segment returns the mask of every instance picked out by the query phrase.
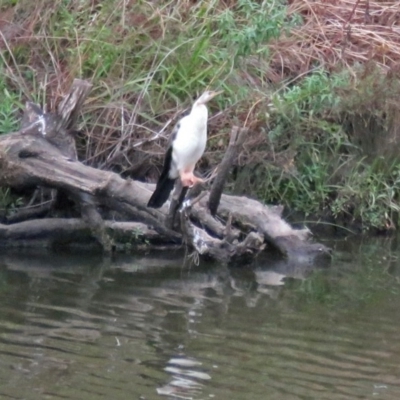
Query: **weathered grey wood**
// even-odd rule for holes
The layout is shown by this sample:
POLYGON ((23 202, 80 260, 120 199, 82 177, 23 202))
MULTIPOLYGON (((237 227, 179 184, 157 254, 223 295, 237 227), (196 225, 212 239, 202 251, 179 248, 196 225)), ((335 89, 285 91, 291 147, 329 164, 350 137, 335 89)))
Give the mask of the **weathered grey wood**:
POLYGON ((15 213, 8 216, 4 217, 4 222, 7 224, 12 224, 32 219, 42 218, 46 216, 50 211, 53 205, 53 201, 49 200, 44 203, 45 204, 40 204, 36 206, 32 206, 27 208, 23 208, 16 211, 15 213))
MULTIPOLYGON (((262 233, 266 241, 272 245, 287 257, 308 256, 329 253, 329 249, 323 245, 318 243, 312 243, 307 240, 311 233, 307 228, 303 229, 294 229, 285 221, 281 217, 282 207, 271 207, 264 205, 257 201, 245 197, 222 195, 220 205, 218 209, 218 215, 222 218, 226 219, 232 214, 236 224, 243 230, 247 231, 252 230, 262 233)), ((207 197, 201 201, 200 206, 207 207, 207 197)))
POLYGON ((40 136, 44 137, 47 141, 59 149, 62 154, 69 158, 76 160, 77 156, 75 141, 72 133, 79 113, 81 112, 81 108, 92 86, 89 82, 79 79, 75 79, 70 89, 58 106, 57 114, 53 113, 44 113, 40 106, 30 102, 27 103, 22 120, 20 133, 27 135, 40 136))
MULTIPOLYGON (((14 244, 50 240, 54 237, 68 238, 75 229, 74 239, 95 237, 107 252, 111 250, 114 238, 96 206, 101 205, 116 211, 128 221, 140 222, 151 229, 160 241, 171 243, 184 243, 201 254, 225 262, 239 261, 252 258, 265 248, 267 242, 291 259, 328 252, 323 245, 310 243, 307 238, 308 230, 295 230, 281 218, 281 209, 264 206, 259 202, 243 197, 221 195, 222 188, 230 167, 246 131, 242 129, 232 133, 230 148, 217 177, 217 181, 211 194, 204 192, 179 213, 182 233, 172 229, 174 224, 165 224, 169 210, 166 205, 159 209, 147 208, 147 202, 154 189, 154 185, 123 179, 118 174, 89 167, 77 161, 74 141, 70 132, 84 98, 91 86, 82 81, 75 81, 70 93, 59 107, 59 115, 44 114, 38 105, 29 104, 24 118, 23 127, 20 131, 0 137, 0 186, 22 188, 36 186, 61 189, 81 204, 82 219, 77 221, 65 220, 61 225, 59 220, 33 220, 0 227, 0 238, 3 243, 14 244), (210 204, 215 216, 211 215, 208 208, 210 204)), ((118 241, 131 234, 120 230, 121 234, 118 241)), ((188 194, 194 196, 198 188, 188 194)), ((146 230, 149 238, 154 234, 146 230)))
MULTIPOLYGON (((179 234, 168 229, 163 224, 169 207, 162 207, 159 211, 145 207, 155 185, 122 179, 119 175, 111 172, 98 170, 62 156, 56 148, 40 137, 26 136, 22 137, 17 133, 0 138, 0 169, 4 172, 0 176, 0 186, 31 186, 32 184, 63 189, 72 193, 82 192, 92 195, 101 203, 124 212, 132 218, 139 217, 144 222, 158 231, 165 234, 172 233, 175 240, 179 240, 179 234)), ((280 217, 280 209, 271 208, 263 205, 257 201, 242 197, 222 195, 217 215, 221 219, 226 221, 231 213, 235 225, 248 234, 252 231, 262 233, 266 241, 270 243, 286 256, 295 257, 297 253, 318 253, 328 251, 324 246, 307 242, 307 230, 295 230, 280 217)), ((212 233, 214 227, 216 237, 221 236, 221 226, 217 228, 210 221, 210 216, 203 211, 208 208, 208 195, 198 203, 194 205, 194 216, 201 225, 208 228, 212 233)), ((205 232, 204 242, 210 246, 216 242, 208 239, 209 234, 205 232)), ((201 228, 193 227, 197 233, 201 228)), ((191 234, 192 241, 197 235, 191 234)), ((199 247, 193 242, 194 248, 199 247)), ((226 255, 220 257, 225 259, 226 255)), ((217 248, 221 247, 218 243, 217 248)))
POLYGON ((80 201, 80 204, 82 220, 91 228, 91 233, 97 240, 101 244, 102 248, 105 253, 111 254, 113 245, 112 239, 108 234, 102 217, 100 213, 93 202, 93 198, 91 196, 80 193, 78 197, 80 201))
POLYGON ((185 239, 190 239, 190 243, 200 255, 207 256, 212 259, 216 259, 225 263, 238 263, 247 262, 252 259, 265 248, 264 240, 262 236, 255 232, 250 232, 242 242, 232 243, 229 242, 225 239, 220 239, 210 235, 204 230, 190 223, 190 219, 186 213, 182 211, 181 220, 181 224, 185 239))
MULTIPOLYGON (((42 109, 38 105, 28 102, 23 116, 21 129, 20 133, 36 137, 40 137, 44 139, 59 150, 61 154, 71 160, 77 160, 77 154, 75 140, 71 132, 74 127, 78 115, 92 85, 86 81, 75 79, 68 93, 59 104, 57 114, 51 113, 45 114, 42 109)), ((88 194, 76 193, 71 192, 69 196, 74 198, 75 202, 79 203, 82 217, 91 229, 93 235, 99 242, 102 246, 105 252, 110 253, 112 248, 112 243, 106 232, 102 218, 95 206, 95 199, 88 194)), ((29 158, 29 153, 25 153, 24 157, 29 158)))
MULTIPOLYGON (((92 237, 91 232, 91 228, 83 219, 73 218, 68 219, 62 218, 42 218, 44 219, 26 221, 10 225, 0 224, 0 246, 28 246, 30 242, 36 245, 40 242, 42 246, 48 247, 60 242, 71 243, 81 242, 81 240, 88 241, 92 237)), ((140 243, 151 240, 155 240, 159 243, 169 243, 169 237, 160 234, 146 225, 138 222, 127 222, 105 221, 105 226, 108 234, 118 244, 131 243, 136 242, 140 243)))
POLYGON ((176 182, 174 190, 172 196, 170 204, 168 213, 165 220, 165 224, 168 229, 173 229, 177 213, 179 208, 182 204, 188 191, 189 187, 183 187, 181 181, 178 179, 176 182))
POLYGON ((217 175, 214 180, 210 191, 208 203, 208 207, 211 213, 211 215, 215 216, 220 200, 227 177, 230 170, 234 162, 240 148, 243 144, 248 130, 247 128, 241 128, 234 126, 231 131, 230 137, 230 141, 226 152, 222 161, 218 167, 218 171, 217 175))
POLYGON ((191 208, 191 219, 195 221, 196 223, 205 227, 208 231, 212 232, 217 238, 221 239, 225 238, 229 235, 229 242, 233 242, 234 240, 238 240, 241 234, 241 230, 231 227, 227 222, 223 223, 219 220, 212 216, 207 208, 202 206, 198 207, 195 206, 191 208))
POLYGON ((66 130, 74 129, 77 119, 86 98, 92 88, 92 84, 87 81, 78 79, 74 79, 73 83, 68 94, 63 98, 58 107, 58 111, 57 113, 60 117, 60 123, 59 130, 65 129, 66 130))
MULTIPOLYGON (((126 216, 126 220, 134 220, 149 225, 162 236, 168 237, 169 241, 178 244, 182 242, 181 234, 168 228, 164 224, 165 215, 167 211, 167 207, 163 207, 162 211, 151 209, 148 213, 142 209, 138 209, 135 205, 129 204, 125 201, 122 201, 108 197, 103 197, 101 200, 103 204, 107 205, 112 209, 118 211, 126 216)), ((150 189, 141 183, 138 183, 138 190, 149 192, 150 196, 154 188, 152 184, 150 189)), ((148 201, 149 196, 146 201, 148 201)))

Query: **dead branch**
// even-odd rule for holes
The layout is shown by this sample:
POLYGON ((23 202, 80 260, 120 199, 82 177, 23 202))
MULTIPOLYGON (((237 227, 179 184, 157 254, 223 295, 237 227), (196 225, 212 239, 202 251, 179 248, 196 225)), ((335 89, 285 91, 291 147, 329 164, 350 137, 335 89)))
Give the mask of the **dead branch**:
POLYGON ((231 131, 230 136, 230 141, 227 150, 221 163, 218 168, 218 172, 210 191, 208 207, 210 211, 213 216, 216 214, 217 210, 226 180, 229 172, 234 162, 238 152, 244 141, 246 135, 249 129, 243 128, 239 129, 238 127, 234 126, 231 131))
MULTIPOLYGON (((38 220, 26 221, 10 225, 0 224, 0 246, 11 247, 15 246, 19 247, 32 245, 50 247, 60 243, 77 243, 82 242, 86 243, 94 240, 90 228, 83 219, 73 218, 45 218, 38 220)), ((138 243, 141 244, 147 242, 166 243, 170 243, 169 237, 160 234, 146 225, 138 222, 127 222, 105 221, 105 227, 107 232, 114 242, 118 245, 138 243)))
POLYGON ((168 213, 166 217, 165 224, 168 229, 173 229, 175 220, 176 214, 179 208, 182 204, 188 191, 188 187, 183 187, 180 179, 177 179, 170 204, 168 213))
POLYGON ((8 216, 4 217, 5 224, 12 224, 32 219, 41 218, 45 217, 50 211, 53 205, 53 201, 49 200, 42 204, 37 205, 19 209, 14 213, 8 216))
POLYGON ((114 245, 119 245, 115 241, 131 240, 131 233, 118 228, 111 233, 109 221, 104 221, 98 206, 117 212, 124 220, 142 224, 141 229, 147 232, 147 238, 157 237, 158 241, 178 244, 184 242, 200 254, 225 262, 231 262, 252 259, 263 250, 267 242, 288 257, 295 259, 298 255, 311 257, 327 250, 321 245, 309 243, 306 237, 306 230, 294 230, 280 217, 279 210, 267 207, 254 200, 243 197, 221 195, 223 183, 246 131, 242 129, 233 130, 230 145, 211 194, 207 192, 198 193, 205 188, 193 188, 187 196, 193 200, 184 205, 181 215, 181 233, 174 229, 174 217, 186 193, 178 189, 169 210, 167 204, 156 210, 146 206, 155 185, 124 179, 112 172, 100 170, 84 165, 76 160, 75 144, 69 130, 73 125, 77 111, 90 87, 86 84, 80 86, 77 82, 59 109, 60 115, 46 114, 37 106, 28 104, 21 131, 0 137, 0 186, 20 188, 38 186, 61 190, 66 193, 80 205, 82 218, 78 220, 62 220, 52 219, 24 221, 10 225, 0 225, 0 239, 2 244, 9 243, 13 244, 42 241, 57 242, 73 239, 79 241, 83 238, 95 238, 108 253, 114 245), (207 208, 211 203, 214 217, 207 208), (118 237, 115 231, 122 232, 118 237))
MULTIPOLYGON (((228 219, 231 214, 234 217, 235 223, 242 230, 253 230, 262 234, 265 240, 287 257, 309 256, 313 254, 318 254, 329 253, 329 250, 324 245, 317 243, 311 243, 306 240, 312 234, 307 228, 303 229, 294 229, 286 222, 281 217, 282 207, 270 207, 263 205, 259 202, 245 197, 222 195, 220 206, 218 210, 218 214, 221 218, 228 219)), ((207 205, 207 197, 203 201, 203 208, 207 205)))

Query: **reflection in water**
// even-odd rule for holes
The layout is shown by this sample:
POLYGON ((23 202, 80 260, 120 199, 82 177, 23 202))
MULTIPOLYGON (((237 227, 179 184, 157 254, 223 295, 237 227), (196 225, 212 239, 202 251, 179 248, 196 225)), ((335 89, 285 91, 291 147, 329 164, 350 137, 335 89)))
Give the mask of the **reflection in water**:
POLYGON ((0 261, 0 399, 151 399, 158 398, 181 399, 363 399, 367 398, 400 399, 400 350, 397 339, 400 326, 397 309, 399 264, 397 241, 336 242, 335 256, 329 266, 322 260, 314 264, 291 264, 282 260, 259 259, 253 267, 228 269, 215 264, 189 268, 183 266, 181 254, 163 254, 146 257, 121 256, 106 260, 97 255, 29 254, 3 254, 0 261))
POLYGON ((200 381, 212 379, 210 375, 204 372, 197 370, 202 364, 201 362, 185 358, 173 358, 168 361, 164 370, 172 374, 173 379, 166 385, 157 389, 157 394, 171 396, 178 398, 192 398, 193 396, 201 394, 201 390, 203 385, 200 381))

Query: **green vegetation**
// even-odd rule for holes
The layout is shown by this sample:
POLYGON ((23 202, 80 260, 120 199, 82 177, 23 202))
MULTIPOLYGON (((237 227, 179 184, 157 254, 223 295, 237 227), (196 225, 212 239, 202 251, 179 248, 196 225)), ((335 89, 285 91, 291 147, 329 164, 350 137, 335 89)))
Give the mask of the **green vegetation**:
MULTIPOLYGON (((392 77, 383 79, 376 69, 369 72, 367 79, 354 80, 349 71, 343 71, 328 76, 326 72, 317 71, 305 78, 297 85, 287 88, 282 93, 273 95, 274 116, 270 118, 269 143, 278 146, 285 142, 289 148, 288 152, 295 155, 292 161, 292 168, 272 168, 268 164, 258 173, 255 190, 269 202, 277 201, 308 215, 320 212, 332 216, 337 220, 360 221, 364 224, 364 228, 373 227, 380 229, 389 229, 398 225, 399 212, 400 166, 395 147, 391 147, 390 143, 395 141, 396 126, 391 125, 390 119, 383 113, 389 113, 392 118, 396 111, 386 105, 396 103, 396 97, 400 91, 400 85, 392 77)), ((364 73, 365 69, 360 69, 360 73, 364 73)))
POLYGON ((4 188, 0 188, 0 219, 5 215, 6 215, 9 210, 14 210, 23 203, 22 198, 12 194, 10 189, 8 188, 2 189, 4 188))
MULTIPOLYGON (((131 146, 169 127, 195 96, 206 88, 224 89, 224 94, 213 103, 214 111, 221 110, 218 118, 211 120, 208 162, 200 167, 206 168, 217 164, 224 152, 232 125, 248 125, 250 133, 230 186, 235 192, 256 194, 268 203, 279 203, 308 215, 324 215, 340 225, 343 221, 360 223, 364 229, 373 228, 384 230, 399 225, 400 164, 396 152, 400 127, 400 118, 396 117, 400 87, 399 72, 389 66, 389 60, 400 58, 396 40, 380 32, 381 43, 377 42, 378 36, 360 28, 347 37, 351 51, 336 39, 343 36, 343 27, 325 26, 324 11, 332 17, 338 8, 328 10, 331 5, 310 11, 304 2, 264 1, 243 0, 222 2, 215 0, 192 2, 188 0, 154 2, 122 0, 103 2, 52 0, 14 0, 5 2, 0 9, 8 16, 0 24, 0 67, 3 72, 0 77, 0 134, 17 129, 23 103, 28 99, 54 110, 63 92, 76 77, 92 80, 93 90, 82 115, 81 136, 78 142, 80 155, 87 163, 141 179, 156 175, 148 156, 153 160, 165 143, 163 138, 144 146, 131 146)), ((362 25, 366 10, 344 4, 340 11, 353 23, 362 25)), ((379 3, 371 2, 371 11, 380 7, 379 3)))
MULTIPOLYGON (((21 107, 19 100, 20 96, 15 92, 11 91, 7 86, 5 82, 0 75, 0 94, 1 98, 0 113, 0 134, 11 132, 17 129, 19 123, 18 118, 18 111, 21 107)), ((1 62, 0 67, 1 69, 1 62)))

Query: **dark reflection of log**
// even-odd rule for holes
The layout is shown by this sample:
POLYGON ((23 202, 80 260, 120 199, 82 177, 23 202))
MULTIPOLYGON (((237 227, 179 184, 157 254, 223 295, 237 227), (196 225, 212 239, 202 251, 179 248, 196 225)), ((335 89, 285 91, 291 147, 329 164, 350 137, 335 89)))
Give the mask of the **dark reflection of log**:
POLYGON ((168 251, 168 258, 163 251, 158 251, 152 252, 152 255, 133 256, 129 254, 119 254, 110 258, 105 258, 95 249, 83 252, 79 250, 75 251, 51 251, 37 247, 21 251, 20 249, 2 249, 2 255, 0 263, 9 270, 25 272, 29 276, 33 277, 43 274, 47 276, 60 272, 73 274, 88 273, 88 267, 97 269, 99 267, 108 269, 113 268, 132 272, 132 265, 135 265, 135 272, 139 274, 148 272, 159 269, 160 271, 166 267, 182 266, 183 262, 183 251, 168 251))
POLYGON ((218 264, 210 264, 196 271, 190 269, 182 269, 185 263, 183 257, 184 251, 170 252, 154 252, 151 257, 145 255, 137 256, 119 254, 111 259, 104 259, 97 251, 81 252, 58 252, 39 249, 21 251, 17 249, 2 250, 1 264, 9 270, 25 272, 29 276, 37 276, 36 274, 49 276, 54 273, 64 272, 74 274, 81 273, 87 273, 87 267, 91 265, 97 269, 100 264, 103 271, 114 269, 129 273, 131 279, 135 280, 151 271, 156 277, 159 272, 161 278, 165 276, 165 267, 170 267, 172 271, 179 270, 179 279, 166 276, 157 287, 149 288, 159 297, 180 293, 193 298, 202 297, 202 291, 209 289, 214 289, 221 295, 225 294, 227 289, 252 292, 256 289, 258 284, 276 286, 284 285, 284 278, 305 279, 313 270, 330 265, 330 260, 324 257, 319 259, 311 258, 305 258, 300 262, 294 262, 290 260, 284 260, 278 256, 272 257, 263 256, 245 270, 222 267, 218 264), (268 280, 275 275, 280 279, 268 280))
POLYGON ((35 375, 42 374, 44 379, 48 378, 49 369, 58 371, 61 375, 73 371, 76 360, 74 351, 79 351, 79 360, 89 360, 87 364, 94 363, 93 347, 102 349, 95 365, 107 366, 104 371, 122 364, 124 368, 133 362, 142 369, 153 368, 157 359, 156 368, 170 374, 157 388, 159 394, 199 397, 206 382, 214 377, 215 371, 194 358, 189 346, 183 346, 199 335, 210 320, 210 313, 219 320, 226 317, 238 303, 237 298, 241 296, 247 307, 260 306, 263 311, 273 298, 279 301, 279 291, 283 288, 269 279, 267 273, 303 279, 314 269, 324 265, 304 259, 302 264, 296 264, 277 258, 258 259, 254 267, 245 269, 223 267, 218 263, 200 266, 196 269, 182 268, 183 260, 182 253, 158 253, 149 258, 123 255, 117 255, 112 259, 107 259, 95 252, 91 254, 32 251, 28 253, 7 250, 3 252, 0 262, 2 276, 6 278, 7 286, 3 288, 16 303, 10 303, 0 311, 7 313, 6 320, 15 319, 13 330, 9 335, 19 334, 27 326, 28 335, 32 335, 31 328, 35 326, 35 337, 40 345, 40 352, 34 347, 24 346, 24 357, 35 361, 35 375), (147 358, 140 359, 135 346, 145 346, 147 358), (10 304, 14 306, 12 316, 9 315, 10 304), (67 347, 69 352, 58 351, 67 347))

